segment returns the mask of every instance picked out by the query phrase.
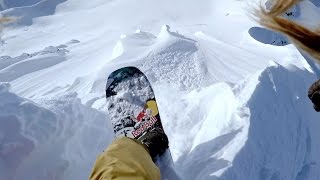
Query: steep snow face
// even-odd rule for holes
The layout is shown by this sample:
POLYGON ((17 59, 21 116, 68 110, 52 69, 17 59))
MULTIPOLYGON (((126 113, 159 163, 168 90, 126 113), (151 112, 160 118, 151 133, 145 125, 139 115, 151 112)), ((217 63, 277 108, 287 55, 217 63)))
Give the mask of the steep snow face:
POLYGON ((182 108, 187 114, 178 119, 176 134, 185 133, 179 144, 175 143, 175 149, 183 149, 187 151, 177 160, 177 164, 185 179, 296 179, 317 179, 319 175, 319 157, 318 153, 320 145, 315 138, 320 135, 317 128, 320 124, 318 120, 319 116, 314 110, 306 95, 306 89, 316 78, 312 73, 294 66, 284 67, 278 65, 272 66, 240 83, 232 88, 224 84, 217 84, 206 89, 211 94, 206 94, 204 90, 199 92, 191 92, 188 97, 192 97, 192 102, 184 101, 185 106, 182 108), (190 134, 196 134, 190 144, 190 134), (199 107, 197 100, 205 102, 199 107), (192 123, 192 129, 184 130, 190 127, 187 123, 192 123), (193 105, 194 111, 189 107, 193 105))
POLYGON ((221 179, 245 179, 249 177, 253 179, 316 179, 319 177, 319 144, 313 137, 319 136, 319 132, 317 128, 320 124, 319 120, 319 115, 313 111, 312 106, 305 94, 307 89, 312 82, 317 78, 306 70, 302 70, 292 66, 286 68, 279 66, 267 68, 259 77, 259 82, 245 106, 250 110, 250 125, 247 138, 248 138, 245 144, 232 162, 232 167, 222 174, 221 179))
MULTIPOLYGON (((87 179, 96 156, 112 142, 114 136, 109 117, 106 113, 105 86, 107 77, 113 70, 126 66, 136 66, 146 74, 152 85, 157 99, 163 124, 170 141, 170 149, 178 172, 186 179, 262 179, 268 180, 283 179, 288 180, 319 179, 319 151, 320 145, 318 140, 319 115, 313 111, 312 106, 306 96, 308 86, 315 80, 319 70, 310 58, 302 55, 284 36, 260 27, 247 16, 250 6, 258 1, 247 2, 231 0, 218 1, 164 0, 115 1, 97 0, 88 1, 76 0, 56 0, 30 1, 1 1, 2 7, 7 6, 1 15, 8 16, 21 16, 16 22, 3 28, 0 47, 0 81, 9 82, 0 84, 0 179, 87 179)), ((303 2, 288 12, 290 18, 310 26, 320 14, 317 1, 303 2)))
POLYGON ((81 104, 79 99, 76 98, 76 94, 66 94, 56 98, 39 100, 37 104, 14 94, 9 91, 9 84, 1 84, 0 85, 0 96, 1 100, 0 107, 0 119, 1 127, 0 140, 1 144, 0 153, 0 179, 23 179, 27 177, 29 179, 64 179, 77 178, 82 179, 87 176, 95 159, 96 155, 102 151, 107 144, 111 142, 113 135, 111 127, 105 120, 105 114, 87 107, 81 104), (106 127, 107 130, 100 130, 100 126, 106 127), (94 140, 90 138, 92 135, 96 137, 94 140))

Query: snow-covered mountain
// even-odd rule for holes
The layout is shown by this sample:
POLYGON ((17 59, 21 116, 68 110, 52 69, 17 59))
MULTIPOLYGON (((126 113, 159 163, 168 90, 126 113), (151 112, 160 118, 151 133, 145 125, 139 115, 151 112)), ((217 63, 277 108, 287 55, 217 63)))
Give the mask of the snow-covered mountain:
MULTIPOLYGON (((170 148, 177 171, 183 179, 272 180, 316 180, 320 178, 320 144, 318 140, 320 133, 320 115, 314 111, 307 97, 307 89, 320 75, 316 64, 307 56, 302 54, 282 35, 260 27, 250 16, 250 11, 260 2, 256 0, 244 1, 230 0, 216 1, 204 0, 200 2, 192 0, 129 0, 40 0, 0 0, 0 16, 13 16, 18 17, 15 22, 5 26, 2 30, 0 43, 0 179, 67 179, 87 179, 96 157, 112 142, 114 136, 105 106, 104 90, 107 76, 115 69, 129 65, 138 67, 147 75, 154 87, 163 123, 170 140, 170 148)), ((302 2, 285 14, 290 18, 310 26, 317 24, 320 15, 319 0, 302 2)))

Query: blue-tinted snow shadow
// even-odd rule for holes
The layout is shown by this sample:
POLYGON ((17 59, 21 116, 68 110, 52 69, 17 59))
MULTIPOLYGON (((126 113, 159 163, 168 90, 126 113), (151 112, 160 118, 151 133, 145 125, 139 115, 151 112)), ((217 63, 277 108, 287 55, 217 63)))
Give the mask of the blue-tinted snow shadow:
POLYGON ((232 140, 241 130, 240 129, 218 137, 212 140, 197 146, 188 154, 186 154, 178 159, 175 166, 179 167, 180 174, 182 174, 184 179, 188 180, 201 179, 211 179, 213 178, 210 174, 226 167, 231 163, 226 160, 222 159, 218 159, 209 157, 216 153, 220 150, 232 140))
POLYGON ((320 7, 320 0, 308 0, 311 2, 317 7, 320 7))
POLYGON ((249 33, 251 37, 260 42, 266 44, 268 44, 276 46, 284 46, 290 44, 288 38, 281 34, 264 28, 258 27, 253 27, 249 29, 249 33))
POLYGON ((107 121, 105 114, 101 112, 83 105, 75 93, 68 93, 62 96, 57 96, 53 99, 41 100, 43 106, 36 104, 13 93, 9 92, 10 86, 8 83, 0 83, 0 180, 4 179, 8 180, 15 179, 63 179, 83 179, 88 177, 93 166, 96 156, 102 152, 112 140, 114 135, 111 126, 107 121))
POLYGON ((319 62, 308 54, 304 52, 303 51, 298 49, 303 57, 304 57, 307 62, 310 66, 312 70, 316 75, 317 78, 320 79, 320 64, 316 62, 319 62))
POLYGON ((0 10, 2 10, 12 8, 25 6, 29 6, 34 5, 42 1, 43 0, 3 0, 2 4, 0 6, 0 10))
POLYGON ((289 70, 283 67, 280 66, 267 68, 261 75, 259 79, 259 83, 247 104, 251 114, 250 119, 250 125, 248 134, 248 138, 244 146, 236 156, 231 166, 219 179, 228 179, 240 180, 244 179, 253 180, 273 180, 288 179, 292 180, 313 179, 319 179, 320 164, 320 155, 319 157, 320 144, 318 143, 320 134, 320 115, 315 112, 307 96, 308 87, 316 80, 315 76, 306 70, 297 69, 293 67, 289 70))
POLYGON ((29 153, 33 151, 34 147, 34 142, 20 134, 21 128, 21 124, 16 116, 12 115, 8 115, 6 116, 0 116, 0 173, 0 179, 13 179, 13 175, 15 174, 15 170, 19 167, 20 163, 27 157, 29 153))
POLYGON ((2 13, 3 16, 12 17, 18 17, 18 18, 14 23, 14 24, 22 26, 29 26, 33 24, 33 19, 39 17, 53 15, 55 12, 57 5, 58 5, 68 0, 45 0, 31 6, 21 7, 14 8, 6 10, 2 13))

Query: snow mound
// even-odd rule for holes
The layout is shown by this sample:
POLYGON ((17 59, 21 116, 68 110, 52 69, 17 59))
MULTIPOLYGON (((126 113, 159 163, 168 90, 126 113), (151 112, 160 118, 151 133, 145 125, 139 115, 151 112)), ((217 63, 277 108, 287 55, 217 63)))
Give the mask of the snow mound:
POLYGON ((143 70, 152 81, 158 81, 155 83, 162 83, 169 84, 174 87, 183 90, 191 90, 197 87, 200 87, 202 77, 201 74, 197 68, 197 61, 195 58, 195 53, 198 49, 197 46, 196 41, 185 37, 177 33, 170 31, 170 26, 164 26, 161 31, 157 37, 157 43, 153 45, 153 49, 147 56, 143 58, 137 66, 143 70))
MULTIPOLYGON (((177 161, 177 166, 186 179, 248 179, 292 179, 317 179, 319 175, 319 156, 320 144, 316 142, 320 134, 317 127, 320 125, 319 116, 314 110, 306 94, 306 89, 315 78, 310 72, 293 66, 288 67, 272 66, 240 83, 232 88, 222 84, 208 88, 208 92, 214 92, 210 99, 209 94, 202 99, 190 94, 188 100, 184 100, 183 110, 185 115, 172 114, 164 116, 176 122, 170 130, 174 142, 173 147, 173 153, 175 157, 180 157, 177 161), (182 139, 177 138, 178 134, 184 134, 182 139)), ((204 95, 203 91, 198 93, 204 95)))
POLYGON ((148 52, 147 48, 153 44, 155 43, 156 38, 157 37, 152 34, 148 32, 138 30, 134 33, 129 35, 122 35, 120 40, 118 41, 113 50, 113 53, 111 59, 115 59, 121 56, 122 56, 121 59, 135 59, 140 57, 134 56, 132 55, 134 54, 142 54, 146 51, 148 52))
POLYGON ((248 132, 247 140, 245 144, 233 160, 232 165, 220 178, 223 179, 245 179, 249 177, 253 179, 318 179, 319 175, 319 155, 320 145, 317 141, 319 134, 318 128, 320 124, 319 119, 319 115, 313 109, 311 103, 306 95, 309 85, 315 80, 315 76, 307 71, 292 66, 285 68, 281 66, 270 67, 263 71, 259 78, 259 82, 247 103, 245 105, 250 111, 250 125, 248 132))
POLYGON ((22 179, 26 177, 29 179, 69 179, 76 176, 80 179, 87 176, 90 172, 95 158, 106 146, 111 141, 113 134, 110 126, 105 122, 106 116, 102 113, 82 105, 79 99, 77 99, 75 94, 68 94, 51 99, 38 100, 38 104, 35 103, 9 92, 9 83, 2 83, 0 86, 0 124, 1 122, 0 131, 0 179, 22 179), (91 139, 92 135, 96 138, 91 139))
POLYGON ((7 82, 12 81, 18 78, 27 74, 41 70, 53 66, 67 60, 66 59, 65 54, 68 53, 68 50, 64 49, 68 46, 62 45, 61 46, 53 47, 53 46, 45 48, 45 49, 39 52, 33 53, 31 54, 25 53, 21 55, 16 57, 4 56, 0 57, 0 82, 7 82))
MULTIPOLYGON (((86 84, 87 92, 99 94, 101 95, 104 92, 106 75, 110 74, 113 70, 127 66, 135 66, 142 70, 145 73, 152 84, 159 84, 163 83, 174 88, 190 91, 201 86, 204 79, 209 78, 202 74, 201 67, 198 66, 196 57, 197 46, 196 41, 174 32, 170 32, 170 27, 167 25, 162 27, 161 31, 157 36, 140 30, 132 34, 124 36, 117 42, 113 50, 112 57, 115 57, 110 62, 103 67, 93 77, 91 74, 91 79, 94 78, 93 83, 89 77, 84 77, 77 80, 77 85, 86 84)), ((95 97, 90 100, 97 101, 98 106, 91 102, 95 108, 103 109, 104 97, 97 98, 95 97)))

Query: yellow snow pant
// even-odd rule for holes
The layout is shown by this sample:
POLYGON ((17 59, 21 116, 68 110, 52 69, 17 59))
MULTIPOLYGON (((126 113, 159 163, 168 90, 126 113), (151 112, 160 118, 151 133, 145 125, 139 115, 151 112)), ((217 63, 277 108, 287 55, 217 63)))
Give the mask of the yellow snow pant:
POLYGON ((160 171, 153 161, 147 149, 139 142, 135 140, 126 137, 122 137, 114 141, 97 159, 95 163, 94 167, 90 176, 90 180, 160 180, 160 171))

